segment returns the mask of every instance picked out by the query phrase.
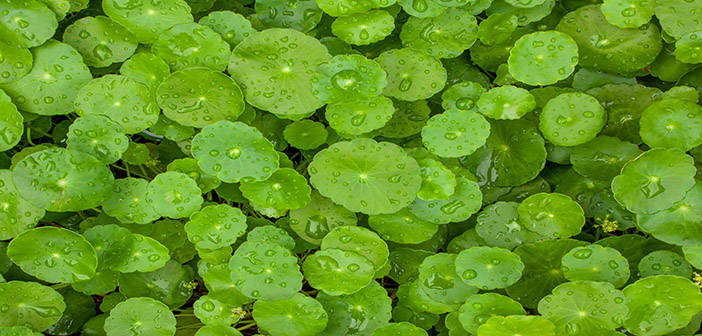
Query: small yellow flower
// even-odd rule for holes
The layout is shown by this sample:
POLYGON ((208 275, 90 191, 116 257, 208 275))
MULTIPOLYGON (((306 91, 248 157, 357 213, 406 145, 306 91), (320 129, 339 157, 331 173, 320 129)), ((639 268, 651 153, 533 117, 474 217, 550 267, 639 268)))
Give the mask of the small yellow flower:
POLYGON ((610 233, 618 230, 619 228, 619 224, 617 220, 609 220, 610 216, 611 215, 607 214, 604 219, 598 217, 594 220, 598 223, 594 227, 599 227, 603 229, 604 232, 610 233))

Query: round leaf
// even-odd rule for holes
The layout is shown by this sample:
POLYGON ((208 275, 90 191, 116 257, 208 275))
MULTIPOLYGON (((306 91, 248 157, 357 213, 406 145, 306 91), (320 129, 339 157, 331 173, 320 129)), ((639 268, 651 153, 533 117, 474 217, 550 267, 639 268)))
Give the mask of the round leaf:
POLYGON ((168 249, 155 239, 139 234, 128 234, 110 245, 104 253, 104 263, 112 270, 125 273, 136 272, 151 272, 160 269, 167 263, 170 258, 168 249))
POLYGON ((31 49, 34 62, 30 72, 22 78, 10 83, 0 85, 3 90, 9 95, 20 110, 42 115, 48 115, 67 114, 73 111, 73 102, 81 88, 92 79, 90 72, 77 51, 69 45, 54 40, 50 40, 40 46, 31 49))
POLYGON ((159 110, 153 95, 145 86, 128 77, 119 75, 107 75, 92 80, 80 89, 75 100, 75 108, 77 113, 82 116, 89 115, 100 115, 108 117, 123 127, 127 134, 138 133, 154 125, 158 121, 159 110))
POLYGON ((21 197, 12 179, 13 173, 9 170, 0 170, 0 207, 3 209, 0 212, 0 240, 7 240, 13 238, 21 233, 34 227, 38 224, 39 220, 44 217, 45 211, 41 208, 35 206, 21 197))
POLYGON ((312 94, 312 86, 311 79, 317 66, 331 58, 326 49, 319 41, 298 31, 285 28, 273 28, 252 35, 237 45, 234 49, 228 67, 228 71, 242 86, 247 102, 256 107, 274 113, 282 118, 297 119, 310 114, 323 104, 312 94))
POLYGON ((175 334, 176 330, 176 319, 171 311, 165 304, 150 298, 141 297, 139 298, 131 298, 118 304, 110 312, 109 316, 105 321, 104 329, 107 336, 171 336, 175 334))
POLYGON ((352 211, 359 211, 370 215, 395 212, 407 206, 415 198, 415 194, 421 188, 421 179, 419 175, 419 168, 415 160, 408 156, 399 146, 385 142, 379 142, 369 139, 358 139, 348 142, 339 142, 317 153, 308 168, 310 176, 310 183, 324 196, 352 211))
POLYGON ((322 249, 307 257, 302 265, 305 278, 313 288, 318 289, 327 294, 335 296, 347 294, 352 294, 366 287, 373 279, 375 272, 375 268, 372 262, 360 254, 335 248, 322 249))
POLYGON ((66 308, 63 296, 51 288, 34 282, 11 281, 4 283, 0 283, 0 327, 23 326, 38 332, 44 331, 60 320, 66 308))
POLYGON ((562 146, 572 146, 585 143, 595 138, 604 125, 604 117, 605 111, 601 104, 593 97, 589 95, 577 92, 578 93, 563 93, 548 101, 539 117, 539 128, 546 139, 555 145, 562 146))
POLYGON ((77 20, 67 27, 63 34, 63 41, 74 47, 82 56, 86 64, 93 67, 106 67, 114 63, 119 63, 123 62, 133 55, 137 48, 138 42, 134 34, 123 26, 109 18, 104 16, 100 16, 92 17, 88 16, 77 20))
POLYGON ((13 178, 15 185, 21 196, 36 206, 51 211, 65 212, 70 211, 78 211, 97 207, 110 196, 114 183, 114 177, 104 164, 88 154, 74 150, 56 148, 44 150, 31 154, 20 161, 14 169, 13 178))
POLYGON ((612 189, 615 199, 629 210, 635 213, 653 213, 668 208, 683 198, 688 190, 692 188, 695 183, 694 176, 696 172, 692 158, 679 149, 653 149, 644 153, 635 159, 627 163, 622 169, 621 174, 615 177, 612 182, 612 189))
POLYGON ((446 69, 442 65, 440 61, 436 58, 416 49, 406 48, 401 49, 393 49, 385 52, 378 56, 376 60, 387 74, 387 78, 388 84, 383 92, 387 96, 408 101, 414 101, 428 98, 439 92, 444 88, 447 77, 446 69))
POLYGON ((556 325, 558 334, 580 334, 605 335, 621 326, 629 310, 625 302, 624 294, 609 283, 585 281, 578 281, 562 284, 553 289, 552 294, 546 296, 539 302, 538 309, 539 313, 550 320, 556 325))
POLYGON ((630 278, 629 262, 623 257, 620 252, 613 248, 596 245, 590 245, 576 247, 563 256, 561 269, 565 277, 571 281, 584 281, 586 280, 604 282, 609 282, 617 288, 623 287, 630 278))
POLYGON ((185 226, 185 230, 188 235, 188 239, 195 244, 198 248, 207 249, 215 249, 220 248, 234 244, 239 236, 243 236, 246 231, 246 216, 238 209, 225 204, 218 205, 210 205, 203 208, 199 211, 190 216, 190 220, 185 226))
POLYGON ((669 275, 659 275, 641 279, 623 289, 626 299, 626 303, 629 309, 629 313, 624 321, 624 328, 635 334, 667 334, 688 324, 692 317, 702 309, 702 295, 699 288, 689 280, 681 277, 669 275))
POLYGON ((243 95, 239 86, 232 79, 221 73, 205 68, 191 68, 174 72, 163 81, 157 90, 157 103, 164 110, 164 114, 170 119, 182 125, 201 128, 216 122, 225 120, 234 121, 241 115, 244 109, 243 95))
POLYGON ((279 300, 291 298, 294 293, 301 289, 303 276, 300 272, 296 257, 288 250, 273 242, 243 242, 228 262, 232 279, 243 293, 251 298, 265 300, 279 300))
POLYGON ((584 212, 580 205, 566 195, 555 193, 538 193, 526 198, 518 208, 520 222, 524 224, 527 229, 545 237, 565 238, 577 235, 581 230, 585 222, 584 212))
POLYGON ((178 218, 188 217, 200 209, 203 202, 201 191, 194 180, 185 174, 176 172, 166 172, 158 175, 148 184, 146 198, 147 203, 151 205, 158 214, 165 217, 178 218))
POLYGON ((529 85, 548 85, 553 84, 570 76, 578 62, 578 45, 569 35, 555 31, 545 31, 524 35, 518 39, 510 52, 508 63, 510 74, 517 80, 529 85))
POLYGON ((240 122, 219 121, 203 128, 202 132, 196 135, 192 142, 192 152, 202 170, 211 175, 216 176, 225 183, 238 182, 243 179, 266 180, 279 168, 278 157, 272 144, 255 128, 240 122), (215 137, 218 141, 212 141, 215 137))
POLYGON ((451 109, 439 114, 433 116, 422 130, 422 137, 424 146, 428 148, 430 152, 441 157, 458 157, 468 155, 472 153, 480 147, 484 145, 486 140, 490 133, 490 124, 479 114, 475 112, 455 109, 451 109))
POLYGON ((483 247, 479 246, 470 248, 460 252, 455 262, 457 272, 464 283, 486 290, 497 288, 505 288, 513 284, 519 280, 525 267, 518 255, 513 253, 508 250, 496 247, 483 247))

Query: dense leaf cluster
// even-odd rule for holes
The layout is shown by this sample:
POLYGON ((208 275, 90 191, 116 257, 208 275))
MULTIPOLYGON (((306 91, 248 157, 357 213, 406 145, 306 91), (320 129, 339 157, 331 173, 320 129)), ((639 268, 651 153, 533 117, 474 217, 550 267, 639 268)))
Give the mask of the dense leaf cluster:
POLYGON ((112 336, 343 336, 617 336, 699 336, 702 310, 702 108, 699 103, 702 81, 702 0, 118 0, 0 0, 0 336, 61 335, 112 336))

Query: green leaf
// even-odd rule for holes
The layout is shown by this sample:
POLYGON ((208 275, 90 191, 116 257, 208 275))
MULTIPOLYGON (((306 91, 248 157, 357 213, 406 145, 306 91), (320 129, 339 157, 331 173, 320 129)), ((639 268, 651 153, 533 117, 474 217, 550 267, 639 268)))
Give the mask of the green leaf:
POLYGON ((493 183, 497 186, 514 186, 523 184, 535 178, 543 168, 545 164, 546 152, 543 139, 534 125, 526 120, 490 121, 490 134, 485 145, 466 158, 463 162, 476 176, 481 183, 493 183))
POLYGON ((329 248, 318 251, 306 258, 302 266, 305 277, 313 288, 318 289, 327 294, 335 296, 353 294, 366 287, 372 280, 375 272, 375 268, 372 262, 362 255, 353 251, 334 248, 329 248))
POLYGON ((566 14, 555 29, 570 36, 577 44, 580 57, 579 66, 611 73, 627 74, 638 70, 652 63, 662 48, 659 29, 654 24, 646 24, 636 29, 626 28, 620 28, 609 23, 600 10, 600 5, 586 5, 566 14))
POLYGON ((447 10, 435 17, 427 18, 422 18, 411 16, 403 26, 400 36, 404 46, 421 50, 430 55, 440 58, 453 58, 460 55, 474 44, 478 35, 478 28, 477 21, 473 15, 468 11, 462 8, 448 8, 447 10))
POLYGON ((248 37, 256 32, 256 30, 252 28, 250 21, 240 14, 230 11, 214 11, 216 12, 211 12, 206 16, 202 17, 199 21, 200 25, 208 26, 221 35, 223 39, 233 47, 248 37))
POLYGON ((488 245, 508 249, 512 249, 523 244, 534 242, 543 238, 542 236, 527 229, 520 219, 518 211, 520 204, 515 202, 497 202, 484 207, 478 215, 475 229, 478 236, 484 240, 488 245))
POLYGON ((424 242, 432 238, 438 230, 438 225, 428 221, 422 220, 405 208, 393 214, 386 214, 369 216, 368 220, 369 226, 379 234, 385 240, 405 244, 416 244, 424 242))
POLYGON ((438 59, 419 50, 410 48, 404 48, 402 49, 394 49, 381 53, 376 60, 387 74, 387 78, 388 84, 383 92, 385 95, 402 100, 411 101, 428 98, 439 92, 444 88, 447 77, 446 70, 438 59))
POLYGON ((102 209, 106 214, 115 218, 123 223, 128 223, 147 224, 161 217, 156 212, 151 204, 146 201, 148 182, 143 179, 133 178, 115 179, 113 194, 109 199, 105 201, 102 209))
POLYGON ((539 313, 554 323, 557 328, 557 334, 580 334, 605 335, 621 326, 629 310, 626 304, 624 293, 616 289, 611 284, 603 282, 581 281, 577 281, 562 284, 553 289, 552 294, 546 296, 539 302, 538 309, 539 313))
POLYGON ((382 95, 378 95, 373 98, 365 100, 360 100, 343 103, 332 103, 327 106, 325 116, 331 128, 341 134, 353 136, 370 132, 383 127, 391 118, 395 111, 392 100, 382 95))
POLYGON ((390 35, 394 28, 394 18, 387 10, 373 10, 368 12, 354 14, 337 18, 331 25, 332 33, 345 42, 353 45, 357 45, 361 46, 370 44, 381 41, 390 35))
POLYGON ((159 301, 165 304, 171 309, 179 308, 187 302, 193 294, 193 290, 187 286, 193 279, 193 274, 192 270, 181 265, 177 261, 169 260, 164 266, 154 271, 146 272, 120 273, 118 282, 120 291, 128 298, 137 297, 150 297, 159 301))
POLYGON ((156 93, 158 87, 170 73, 169 67, 164 60, 157 56, 150 53, 138 53, 129 58, 128 60, 123 63, 119 70, 121 74, 130 78, 137 82, 146 86, 152 94, 156 93))
POLYGON ((694 175, 696 171, 692 158, 678 149, 651 149, 626 164, 622 169, 621 174, 615 177, 612 182, 612 189, 615 199, 630 211, 636 213, 653 213, 668 208, 685 197, 685 193, 695 185, 694 175))
POLYGON ((702 29, 702 25, 699 20, 700 18, 700 10, 702 4, 695 2, 683 2, 672 0, 661 0, 655 2, 655 14, 659 21, 664 32, 675 39, 680 39, 686 33, 702 29))
POLYGON ((575 247, 563 256, 561 269, 565 277, 571 281, 589 281, 610 282, 615 288, 620 288, 627 284, 630 276, 629 262, 614 248, 597 245, 590 245, 575 247))
POLYGON ((197 183, 186 174, 175 172, 166 172, 158 175, 148 184, 146 198, 147 203, 152 206, 158 214, 165 217, 178 218, 188 217, 200 209, 203 202, 204 201, 197 183))
POLYGON ((124 128, 106 117, 97 115, 85 115, 87 116, 77 118, 71 125, 68 130, 66 143, 69 150, 81 151, 91 155, 106 164, 114 163, 120 159, 123 153, 127 150, 130 140, 126 137, 124 128))
POLYGON ((452 109, 456 109, 474 111, 478 111, 477 103, 482 95, 487 91, 480 83, 468 81, 463 81, 453 85, 444 91, 441 96, 442 100, 441 106, 446 110, 452 109))
POLYGON ((431 111, 426 100, 419 100, 411 102, 393 100, 395 111, 390 120, 386 123, 384 127, 379 130, 380 135, 390 138, 405 138, 420 133, 422 128, 426 125, 428 119, 431 111))
POLYGON ((282 118, 293 119, 299 119, 310 114, 323 104, 312 94, 312 86, 311 79, 317 66, 331 58, 326 49, 319 41, 298 31, 285 28, 273 28, 252 35, 237 45, 234 49, 228 67, 228 71, 232 76, 242 86, 247 102, 255 107, 272 112, 282 118))
POLYGON ((487 247, 477 246, 461 251, 455 261, 456 271, 460 276, 461 280, 468 285, 475 286, 483 290, 499 288, 505 288, 517 282, 520 278, 525 267, 520 259, 519 255, 513 253, 508 250, 497 247, 487 247))
POLYGON ((321 245, 321 250, 332 249, 338 249, 358 253, 372 262, 376 271, 384 266, 388 259, 389 253, 388 246, 377 234, 372 231, 362 227, 352 226, 339 226, 330 231, 323 239, 321 245))
POLYGON ((566 238, 576 235, 580 232, 585 223, 584 211, 579 204, 566 195, 555 193, 539 193, 528 197, 521 204, 518 209, 520 222, 524 224, 527 229, 545 237, 566 238))
POLYGON ((2 41, 20 48, 27 48, 38 47, 53 36, 58 26, 57 18, 54 12, 43 3, 39 1, 33 1, 21 0, 19 1, 4 1, 0 6, 0 10, 5 18, 0 25, 2 41))
POLYGON ((118 304, 110 312, 109 316, 105 321, 104 328, 108 336, 171 336, 175 334, 176 330, 176 320, 173 314, 165 304, 150 298, 139 297, 141 298, 131 298, 118 304))
POLYGON ((116 75, 108 75, 91 80, 79 90, 75 101, 76 113, 82 116, 89 115, 101 115, 109 118, 123 127, 127 134, 138 133, 154 125, 158 119, 159 111, 154 95, 143 85, 126 76, 116 75))
MULTIPOLYGON (((210 28, 193 22, 178 24, 158 35, 157 40, 153 42, 151 50, 153 54, 162 58, 170 67, 172 71, 177 71, 195 67, 201 67, 208 68, 214 71, 223 71, 227 66, 229 60, 230 50, 229 44, 223 40, 221 36, 210 28)), ((211 84, 206 86, 209 89, 216 86, 211 84)))
POLYGON ((282 2, 274 0, 260 0, 255 2, 255 9, 257 17, 266 27, 273 28, 290 28, 304 32, 307 32, 315 28, 321 19, 323 14, 314 0, 295 0, 287 2, 282 2))
POLYGON ((490 134, 490 124, 486 121, 484 117, 476 112, 456 109, 449 109, 430 118, 426 125, 422 130, 422 136, 423 144, 431 153, 441 157, 459 157, 472 154, 480 147, 484 145, 487 138, 490 134))
POLYGON ((422 18, 435 17, 439 15, 449 8, 442 6, 438 1, 430 0, 397 0, 397 2, 402 8, 408 14, 414 17, 422 18))
POLYGON ((10 83, 0 84, 0 89, 4 90, 12 99, 19 109, 24 111, 42 115, 48 115, 67 114, 73 111, 73 102, 81 88, 92 79, 90 72, 77 51, 69 45, 54 40, 50 40, 42 45, 30 50, 34 61, 31 71, 22 78, 10 83), (64 72, 71 74, 65 77, 64 72))
POLYGON ((415 198, 415 194, 421 188, 421 179, 419 175, 419 168, 415 160, 408 156, 399 146, 385 142, 379 142, 369 139, 358 139, 348 142, 339 142, 317 153, 308 168, 310 176, 310 183, 324 196, 352 211, 359 211, 370 215, 395 212, 407 206, 415 198))
POLYGON ((94 249, 91 244, 80 235, 69 230, 52 227, 40 227, 23 232, 9 243, 7 254, 11 260, 29 274, 48 282, 59 283, 71 283, 88 279, 95 275, 98 260, 94 249))
POLYGON ((231 278, 245 295, 255 299, 268 300, 280 300, 290 298, 293 294, 301 289, 303 276, 300 272, 296 257, 288 250, 272 242, 262 242, 244 242, 237 249, 229 262, 229 267, 231 271, 231 278))
POLYGON ((292 123, 285 127, 283 134, 286 141, 293 147, 303 150, 312 150, 317 148, 324 144, 327 140, 329 133, 326 129, 325 124, 309 120, 300 120, 292 123))
POLYGON ((702 120, 702 107, 692 102, 673 98, 658 101, 651 104, 643 111, 640 121, 640 135, 644 142, 651 148, 678 148, 686 152, 702 143, 702 120))
POLYGON ((621 28, 637 28, 649 22, 654 14, 655 2, 636 0, 628 0, 620 1, 609 0, 604 1, 600 9, 607 21, 612 24, 621 28))
POLYGON ((675 50, 674 54, 676 59, 684 63, 691 63, 693 64, 702 63, 702 57, 700 54, 699 50, 701 42, 698 38, 698 35, 702 32, 698 31, 689 32, 683 35, 675 44, 675 50))
POLYGON ((13 175, 14 184, 22 197, 29 200, 36 206, 51 211, 63 212, 90 209, 98 206, 109 197, 114 184, 114 177, 104 164, 93 157, 78 151, 57 148, 44 150, 31 154, 18 163, 14 170, 13 175))
POLYGON ((475 334, 478 328, 486 322, 492 317, 497 316, 526 315, 524 308, 517 302, 505 296, 494 293, 485 293, 483 294, 475 294, 466 299, 465 303, 461 305, 459 312, 458 318, 463 328, 469 332, 475 334))
POLYGON ((636 145, 613 137, 605 136, 599 136, 594 139, 586 143, 574 147, 570 155, 570 161, 575 171, 579 174, 585 177, 598 180, 609 181, 619 174, 625 163, 636 158, 643 153, 636 145))
POLYGON ((239 122, 220 121, 203 128, 202 132, 196 135, 192 142, 192 152, 203 171, 219 178, 226 183, 238 182, 243 179, 266 180, 279 168, 278 157, 271 143, 256 129, 239 122), (216 137, 221 140, 217 141, 208 140, 216 137))
POLYGON ((167 170, 185 174, 195 181, 203 193, 206 193, 220 186, 221 182, 217 177, 207 174, 200 168, 196 159, 190 158, 184 158, 182 159, 177 159, 168 164, 167 170))
POLYGON ((63 34, 63 41, 76 49, 81 55, 86 64, 93 67, 106 67, 115 63, 119 63, 123 62, 132 56, 137 49, 138 43, 136 36, 129 30, 123 26, 109 18, 104 16, 98 16, 94 17, 84 17, 74 22, 66 28, 63 34))
POLYGON ((423 200, 417 197, 408 207, 409 211, 415 215, 420 219, 437 224, 445 224, 453 222, 459 222, 467 220, 470 216, 478 212, 482 204, 483 196, 477 183, 462 177, 456 177, 456 183, 455 192, 446 199, 432 200, 423 200))
POLYGON ((4 41, 0 43, 0 51, 3 55, 3 59, 0 62, 0 84, 10 83, 21 79, 29 73, 33 65, 33 57, 31 53, 28 49, 18 47, 4 41))
POLYGON ((188 235, 188 239, 195 244, 198 248, 209 249, 215 249, 231 245, 236 242, 237 238, 244 235, 247 227, 245 215, 238 209, 225 204, 210 205, 203 208, 190 216, 190 220, 185 226, 185 230, 188 235))
POLYGON ((254 204, 262 205, 268 207, 281 211, 294 210, 305 206, 310 200, 310 196, 311 190, 305 178, 292 168, 280 168, 273 173, 266 181, 254 182, 242 181, 240 186, 243 196, 250 200, 254 204))
POLYGON ((43 209, 33 205, 20 196, 16 187, 13 181, 13 171, 2 169, 0 172, 0 203, 3 209, 0 213, 0 240, 7 240, 13 238, 25 231, 34 228, 45 214, 43 209))
POLYGON ((289 250, 293 250, 296 245, 295 239, 292 238, 284 229, 271 225, 265 225, 263 226, 257 227, 250 231, 247 235, 246 239, 250 242, 262 241, 263 242, 271 242, 279 245, 289 250))
POLYGON ((146 0, 137 0, 130 2, 125 6, 121 0, 105 0, 102 5, 102 9, 108 17, 127 28, 135 34, 139 42, 143 44, 150 44, 156 41, 160 35, 173 26, 177 24, 191 22, 193 18, 190 12, 190 8, 184 0, 177 0, 166 2, 153 2, 146 0))
POLYGON ((241 318, 243 313, 240 307, 221 302, 218 300, 207 295, 202 295, 193 305, 195 316, 202 321, 205 325, 222 327, 229 326, 238 322, 241 318))
POLYGON ((491 318, 477 329, 477 334, 481 336, 505 336, 509 335, 532 336, 556 336, 554 323, 540 316, 529 316, 513 315, 508 317, 496 316, 491 318))
POLYGON ((545 31, 525 35, 515 42, 515 46, 511 49, 508 64, 510 74, 517 80, 530 85, 546 85, 553 84, 570 76, 578 62, 578 46, 572 38, 566 34, 555 31, 545 31))
POLYGON ((641 213, 636 215, 637 226, 643 231, 650 234, 660 240, 672 244, 685 246, 688 245, 702 245, 702 236, 698 230, 699 226, 702 221, 702 213, 699 202, 702 201, 702 184, 695 179, 695 184, 685 195, 682 200, 675 202, 672 206, 654 213, 648 214, 641 213))
POLYGON ((536 106, 535 99, 527 90, 510 85, 496 87, 481 95, 477 102, 477 106, 479 111, 486 116, 495 119, 519 119, 527 113, 533 110, 536 106))
POLYGON ((605 111, 601 104, 593 97, 587 94, 577 92, 575 93, 563 93, 548 101, 539 117, 539 128, 546 139, 555 145, 562 146, 573 146, 585 143, 595 138, 603 127, 605 123, 604 119, 605 111))
POLYGON ((386 74, 380 67, 378 63, 359 55, 337 55, 330 59, 329 61, 318 66, 312 79, 313 94, 323 103, 338 103, 370 99, 381 93, 387 84, 386 74))
POLYGON ((606 125, 601 134, 619 138, 619 139, 637 144, 642 142, 639 132, 639 121, 643 110, 655 101, 660 99, 662 93, 659 89, 648 87, 638 84, 608 84, 601 87, 588 90, 587 93, 595 97, 606 109, 608 117, 606 125))
POLYGON ((157 90, 157 101, 159 106, 164 109, 164 115, 170 119, 182 125, 201 128, 220 121, 235 121, 244 111, 243 95, 239 85, 230 78, 219 72, 205 68, 189 68, 174 72, 161 83, 157 90))
POLYGON ((423 329, 416 326, 411 323, 407 322, 401 322, 397 323, 390 323, 386 325, 380 327, 374 330, 371 336, 428 336, 427 332, 423 329))
POLYGON ((421 291, 432 300, 447 305, 456 305, 462 303, 465 298, 477 293, 478 288, 464 282, 461 277, 456 266, 457 257, 455 254, 439 253, 425 258, 419 266, 418 276, 416 282, 419 289, 421 291))
POLYGON ((624 327, 632 333, 637 335, 652 334, 666 334, 685 326, 695 314, 702 310, 702 295, 699 288, 689 280, 681 277, 669 275, 659 275, 641 279, 623 289, 626 299, 626 303, 629 309, 629 313, 624 321, 624 327))
POLYGON ((234 328, 229 326, 205 326, 197 330, 195 334, 197 336, 242 336, 241 332, 234 328))
POLYGON ((139 234, 128 234, 110 245, 104 253, 104 263, 112 270, 124 273, 137 272, 151 272, 159 269, 166 265, 170 258, 168 249, 155 239, 139 234))
POLYGON ((370 335, 371 332, 381 326, 387 324, 391 317, 391 300, 388 296, 387 292, 381 285, 374 281, 360 291, 350 295, 332 296, 326 294, 322 292, 318 294, 317 299, 328 313, 329 318, 326 329, 320 335, 340 335, 370 335))
POLYGON ((679 254, 671 251, 659 250, 650 253, 643 258, 637 267, 642 278, 659 275, 676 275, 685 278, 692 278, 692 266, 679 254))
POLYGON ((41 336, 42 334, 34 332, 30 329, 26 327, 22 326, 15 326, 13 327, 0 327, 0 336, 41 336))
POLYGON ((554 288, 558 285, 567 281, 562 272, 561 267, 561 260, 564 255, 575 247, 586 245, 586 243, 570 239, 551 239, 522 245, 515 248, 514 253, 518 255, 525 266, 520 281, 506 289, 509 296, 518 301, 527 308, 535 308, 538 302, 554 288))
POLYGON ((321 243, 323 238, 334 228, 340 226, 355 226, 357 221, 355 213, 354 213, 324 197, 320 195, 318 191, 314 190, 311 194, 311 201, 304 207, 290 211, 290 227, 304 240, 317 245, 321 243))
POLYGON ((51 288, 34 282, 11 281, 4 283, 0 283, 0 321, 0 327, 4 327, 23 326, 32 330, 39 332, 46 330, 61 319, 61 317, 66 308, 63 296, 51 288))

